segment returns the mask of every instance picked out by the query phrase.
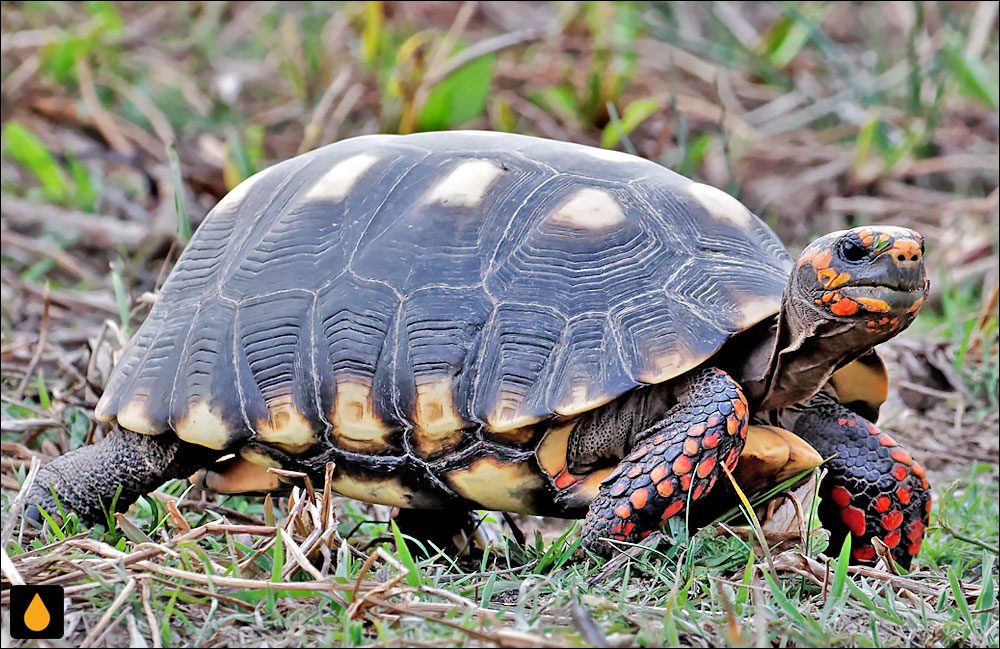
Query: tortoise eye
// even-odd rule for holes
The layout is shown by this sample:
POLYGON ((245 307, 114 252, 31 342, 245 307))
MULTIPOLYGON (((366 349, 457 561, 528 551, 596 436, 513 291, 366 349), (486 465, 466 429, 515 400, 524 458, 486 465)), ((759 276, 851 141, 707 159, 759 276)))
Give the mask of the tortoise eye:
POLYGON ((856 262, 861 260, 867 256, 868 250, 863 246, 851 241, 846 241, 842 246, 841 250, 843 256, 847 261, 856 262))

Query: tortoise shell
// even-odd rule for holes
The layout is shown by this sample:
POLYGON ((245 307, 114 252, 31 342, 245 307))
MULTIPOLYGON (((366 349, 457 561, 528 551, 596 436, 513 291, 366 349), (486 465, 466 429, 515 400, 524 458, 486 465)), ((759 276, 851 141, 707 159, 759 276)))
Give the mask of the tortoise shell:
POLYGON ((123 352, 96 410, 96 417, 141 433, 173 432, 185 441, 238 452, 258 464, 284 464, 283 458, 335 458, 344 495, 405 506, 437 506, 455 494, 488 508, 549 512, 544 495, 556 464, 565 461, 566 422, 640 386, 665 382, 705 362, 733 335, 776 313, 793 261, 772 230, 730 195, 628 154, 525 136, 480 132, 448 132, 400 136, 372 135, 339 142, 270 167, 235 187, 208 215, 175 266, 147 320, 123 352), (496 494, 498 481, 538 491, 496 494))

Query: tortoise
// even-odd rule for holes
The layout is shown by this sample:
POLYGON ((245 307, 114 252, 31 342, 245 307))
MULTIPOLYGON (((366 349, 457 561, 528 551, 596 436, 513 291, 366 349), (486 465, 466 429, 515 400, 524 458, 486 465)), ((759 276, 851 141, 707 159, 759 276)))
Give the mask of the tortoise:
POLYGON ((835 543, 853 534, 853 562, 876 561, 872 538, 879 537, 903 566, 919 552, 931 495, 922 467, 874 423, 886 390, 886 372, 873 348, 910 324, 927 295, 921 234, 899 226, 858 227, 821 236, 794 261, 771 228, 730 195, 631 154, 500 132, 457 131, 406 135, 373 135, 344 140, 274 165, 236 186, 206 217, 172 271, 146 321, 124 350, 94 411, 97 420, 115 424, 101 442, 60 456, 42 469, 29 496, 29 517, 54 508, 52 489, 66 506, 93 520, 120 487, 119 510, 168 479, 198 473, 201 484, 220 492, 268 492, 284 486, 267 466, 301 471, 321 481, 328 461, 336 463, 331 486, 343 496, 408 509, 484 509, 584 518, 584 544, 604 555, 615 541, 638 542, 668 520, 696 509, 742 452, 784 456, 763 478, 772 481, 830 455, 819 515, 835 543))

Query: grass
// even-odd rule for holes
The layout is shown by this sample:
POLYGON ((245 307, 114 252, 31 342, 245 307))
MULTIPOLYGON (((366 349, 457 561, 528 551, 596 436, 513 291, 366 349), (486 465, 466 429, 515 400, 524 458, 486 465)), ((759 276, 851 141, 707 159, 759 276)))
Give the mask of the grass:
POLYGON ((932 264, 932 296, 905 341, 888 348, 896 386, 881 423, 929 468, 936 500, 922 552, 910 575, 847 567, 844 548, 826 548, 821 531, 762 550, 744 530, 746 515, 657 547, 639 547, 608 563, 581 556, 578 525, 523 519, 524 545, 507 535, 498 546, 456 558, 385 523, 385 511, 321 492, 284 499, 200 497, 176 481, 101 526, 86 529, 74 517, 44 534, 13 527, 4 539, 4 589, 16 579, 67 585, 69 643, 110 646, 251 645, 565 645, 998 646, 998 631, 998 320, 995 293, 998 252, 998 47, 996 3, 788 3, 567 3, 510 8, 506 3, 190 3, 183 9, 157 4, 28 2, 2 5, 4 121, 0 133, 2 212, 2 507, 5 531, 33 458, 45 461, 102 433, 92 411, 114 358, 145 317, 156 290, 208 209, 231 187, 278 160, 355 134, 469 127, 534 134, 633 152, 736 194, 774 228, 793 251, 823 232, 880 220, 924 231, 932 264))

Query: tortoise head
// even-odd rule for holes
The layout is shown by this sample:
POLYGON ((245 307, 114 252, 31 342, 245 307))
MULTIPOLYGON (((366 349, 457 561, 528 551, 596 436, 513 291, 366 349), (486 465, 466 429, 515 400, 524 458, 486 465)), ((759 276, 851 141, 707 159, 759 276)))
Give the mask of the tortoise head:
MULTIPOLYGON (((879 342, 897 333, 910 323, 925 300, 929 284, 925 274, 923 261, 924 243, 921 234, 906 228, 887 226, 869 226, 831 233, 816 240, 804 250, 797 263, 790 285, 788 298, 809 303, 817 320, 828 321, 833 329, 842 330, 846 324, 868 333, 879 342)), ((851 339, 863 339, 867 336, 854 334, 851 339)))
POLYGON ((812 396, 825 385, 834 371, 866 353, 876 345, 894 336, 911 323, 926 298, 929 284, 924 271, 922 235, 910 229, 887 226, 868 226, 828 234, 816 240, 805 249, 796 264, 785 290, 774 348, 768 368, 766 393, 761 403, 761 409, 789 406, 812 396))

